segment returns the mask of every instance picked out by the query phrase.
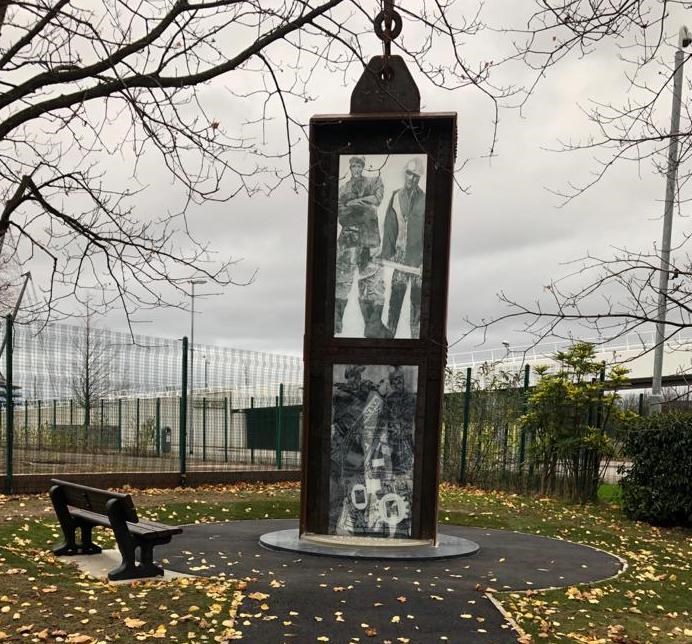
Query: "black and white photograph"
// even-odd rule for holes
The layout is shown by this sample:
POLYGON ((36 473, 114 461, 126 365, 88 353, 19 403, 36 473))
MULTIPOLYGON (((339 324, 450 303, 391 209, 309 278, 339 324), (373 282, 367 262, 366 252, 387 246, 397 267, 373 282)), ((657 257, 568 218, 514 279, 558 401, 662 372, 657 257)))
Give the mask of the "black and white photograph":
POLYGON ((367 338, 419 338, 423 252, 423 234, 426 202, 425 185, 427 158, 426 154, 394 154, 390 155, 341 155, 339 159, 339 180, 334 332, 336 337, 367 338))
POLYGON ((339 535, 368 536, 386 538, 407 538, 411 536, 411 506, 413 482, 415 419, 417 395, 418 366, 411 366, 336 364, 333 368, 332 418, 330 453, 330 486, 329 533, 339 535))

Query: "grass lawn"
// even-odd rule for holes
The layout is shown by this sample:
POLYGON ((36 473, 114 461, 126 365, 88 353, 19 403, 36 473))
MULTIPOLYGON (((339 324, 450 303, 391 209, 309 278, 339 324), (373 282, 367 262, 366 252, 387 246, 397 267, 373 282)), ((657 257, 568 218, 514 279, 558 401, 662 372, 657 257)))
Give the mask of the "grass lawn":
MULTIPOLYGON (((483 527, 507 529, 567 539, 606 550, 627 560, 628 571, 614 579, 592 585, 525 593, 496 593, 496 598, 530 636, 530 641, 563 642, 692 642, 692 571, 691 531, 659 529, 624 519, 617 505, 602 501, 598 506, 574 506, 546 499, 442 486, 440 521, 483 527)), ((138 641, 221 642, 234 638, 234 619, 244 595, 252 596, 252 582, 219 577, 112 585, 77 575, 73 567, 56 562, 49 549, 61 537, 47 495, 26 497, 0 497, 0 642, 72 642, 138 641)), ((132 491, 142 515, 175 524, 249 518, 298 517, 298 485, 289 484, 218 486, 193 489, 132 491)), ((617 500, 617 490, 604 489, 602 499, 617 500)), ((105 545, 112 541, 105 532, 99 541, 105 545)))

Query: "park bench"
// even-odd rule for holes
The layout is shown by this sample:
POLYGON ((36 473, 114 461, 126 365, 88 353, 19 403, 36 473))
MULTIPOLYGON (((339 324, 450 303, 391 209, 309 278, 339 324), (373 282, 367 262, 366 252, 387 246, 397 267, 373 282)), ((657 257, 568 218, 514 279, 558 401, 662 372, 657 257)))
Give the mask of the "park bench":
POLYGON ((159 576, 163 575, 164 570, 153 562, 153 550, 156 545, 169 543, 173 536, 182 532, 181 528, 150 521, 140 520, 130 495, 86 486, 61 480, 51 479, 50 497, 66 541, 52 550, 55 555, 99 554, 102 549, 92 541, 92 530, 95 525, 112 529, 122 558, 121 564, 108 573, 108 578, 114 581, 159 576), (81 529, 81 544, 76 541, 76 528, 81 529))

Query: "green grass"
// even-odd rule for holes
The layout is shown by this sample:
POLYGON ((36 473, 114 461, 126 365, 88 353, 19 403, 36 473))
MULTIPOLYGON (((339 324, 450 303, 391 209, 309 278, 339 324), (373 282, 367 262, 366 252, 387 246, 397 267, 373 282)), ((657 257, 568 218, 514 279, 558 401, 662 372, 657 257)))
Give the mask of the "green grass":
POLYGON ((447 487, 441 493, 442 520, 460 524, 508 529, 560 538, 596 547, 620 556, 629 563, 626 572, 608 581, 546 592, 500 593, 496 596, 521 627, 537 641, 592 642, 692 642, 692 619, 690 615, 692 592, 692 531, 679 529, 661 529, 626 519, 618 506, 603 503, 583 506, 566 504, 552 499, 527 497, 497 492, 485 492, 447 487))
POLYGON ((621 505, 622 501, 622 491, 619 484, 614 484, 604 483, 599 486, 598 493, 598 498, 599 502, 609 504, 621 505))
MULTIPOLYGON (((627 520, 612 502, 617 491, 607 488, 602 491, 604 502, 597 505, 575 506, 553 500, 442 486, 440 521, 483 527, 502 528, 562 538, 604 549, 628 560, 627 572, 606 582, 545 592, 497 593, 496 597, 535 641, 558 642, 692 642, 690 601, 692 585, 690 531, 660 529, 627 520)), ((230 628, 244 585, 221 577, 171 582, 139 582, 119 587, 77 575, 73 567, 54 560, 49 549, 61 537, 55 521, 43 498, 31 497, 12 503, 0 496, 0 511, 11 518, 0 523, 0 641, 42 641, 40 636, 55 633, 69 643, 106 641, 105 636, 125 642, 137 641, 137 637, 182 642, 211 640, 232 634, 230 628)), ((213 487, 189 490, 136 492, 134 497, 143 515, 167 522, 184 523, 263 518, 296 518, 300 504, 297 486, 271 486, 213 487)), ((113 540, 104 533, 101 542, 113 540)))

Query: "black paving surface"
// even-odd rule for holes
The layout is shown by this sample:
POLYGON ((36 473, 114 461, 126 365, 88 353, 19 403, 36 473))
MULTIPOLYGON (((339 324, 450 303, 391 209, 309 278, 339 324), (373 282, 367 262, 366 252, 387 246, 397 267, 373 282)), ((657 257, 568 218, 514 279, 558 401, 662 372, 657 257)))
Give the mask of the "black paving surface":
POLYGON ((204 576, 218 575, 251 580, 245 593, 260 592, 269 595, 265 600, 243 599, 237 623, 245 641, 261 644, 302 643, 325 641, 336 643, 362 642, 461 643, 485 642, 502 644, 516 641, 517 635, 482 591, 489 586, 498 590, 521 590, 563 586, 604 579, 619 573, 622 565, 619 559, 605 552, 564 541, 513 532, 444 525, 439 532, 477 541, 481 551, 467 558, 426 561, 392 561, 352 560, 267 550, 257 543, 261 533, 297 527, 294 520, 252 520, 188 526, 171 544, 157 548, 157 556, 167 559, 167 569, 204 576))

